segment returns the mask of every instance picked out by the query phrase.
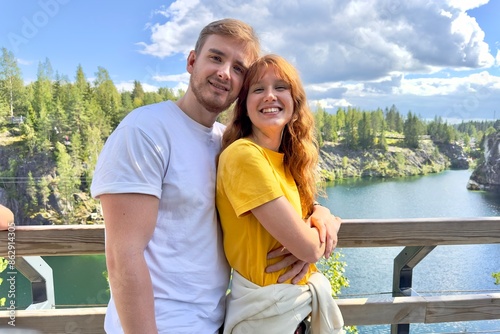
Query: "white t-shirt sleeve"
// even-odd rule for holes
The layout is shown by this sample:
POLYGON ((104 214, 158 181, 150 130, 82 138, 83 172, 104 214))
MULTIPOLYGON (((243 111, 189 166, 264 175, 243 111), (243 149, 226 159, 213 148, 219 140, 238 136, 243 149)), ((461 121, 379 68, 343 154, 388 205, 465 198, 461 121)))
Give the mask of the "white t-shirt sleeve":
POLYGON ((162 190, 162 181, 166 171, 167 163, 162 157, 169 155, 159 151, 167 149, 166 147, 159 148, 151 138, 146 133, 136 126, 128 124, 118 127, 107 140, 98 160, 93 178, 91 189, 92 196, 96 198, 102 194, 125 193, 137 193, 153 195, 160 198, 162 190))

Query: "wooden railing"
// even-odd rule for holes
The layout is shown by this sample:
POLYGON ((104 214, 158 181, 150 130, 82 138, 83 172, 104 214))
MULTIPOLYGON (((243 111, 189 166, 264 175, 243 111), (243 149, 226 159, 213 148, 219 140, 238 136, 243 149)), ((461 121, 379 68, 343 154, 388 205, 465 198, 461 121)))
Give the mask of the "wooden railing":
MULTIPOLYGON (((409 219, 376 220, 370 219, 344 220, 339 233, 339 248, 360 247, 428 246, 500 243, 500 217, 481 218, 409 219)), ((479 293, 466 295, 445 295, 429 297, 415 296, 406 296, 387 298, 382 301, 368 298, 353 298, 336 300, 342 312, 346 325, 363 325, 390 324, 431 323, 500 319, 500 293, 483 294, 479 293)), ((14 232, 0 231, 0 256, 8 256, 7 250, 9 242, 15 241, 15 257, 35 255, 41 256, 99 254, 104 253, 104 231, 102 225, 70 226, 18 226, 14 232)), ((14 315, 16 328, 26 328, 35 329, 43 333, 103 333, 104 306, 74 309, 18 310, 14 313, 7 311, 0 311, 0 332, 3 327, 8 328, 9 319, 14 315)))

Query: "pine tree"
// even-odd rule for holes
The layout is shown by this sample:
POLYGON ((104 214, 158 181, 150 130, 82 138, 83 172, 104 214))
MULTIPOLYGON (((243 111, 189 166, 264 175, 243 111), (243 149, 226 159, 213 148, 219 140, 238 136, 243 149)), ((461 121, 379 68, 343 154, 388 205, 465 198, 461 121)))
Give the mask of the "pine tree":
POLYGON ((343 133, 345 127, 345 123, 346 115, 344 109, 339 107, 337 110, 336 115, 337 128, 340 133, 342 134, 342 131, 343 133))
POLYGON ((98 71, 96 74, 96 79, 94 83, 95 87, 95 96, 96 100, 107 119, 109 121, 112 128, 115 128, 121 120, 122 120, 123 116, 121 112, 121 97, 109 75, 106 69, 98 66, 98 71))
POLYGON ((146 92, 144 96, 144 100, 143 101, 144 105, 147 105, 157 103, 162 101, 162 97, 156 92, 146 92))
POLYGON ((337 125, 337 119, 336 115, 333 115, 329 113, 325 113, 325 117, 323 129, 324 135, 324 139, 327 141, 334 142, 338 140, 337 125))
POLYGON ((359 112, 355 109, 349 106, 346 114, 344 140, 347 146, 352 149, 357 149, 359 142, 358 128, 359 116, 359 112))
POLYGON ((132 100, 132 95, 130 92, 126 91, 125 91, 121 93, 121 100, 122 114, 126 115, 127 114, 134 109, 134 108, 132 100))
POLYGON ((385 151, 387 151, 388 147, 387 141, 385 133, 385 122, 383 122, 382 125, 382 127, 379 134, 377 147, 382 150, 385 151))
POLYGON ((158 89, 158 93, 161 97, 162 101, 165 101, 169 100, 174 101, 178 100, 179 97, 174 93, 173 89, 161 87, 161 88, 158 89))
POLYGON ((408 114, 407 118, 404 123, 404 142, 406 147, 415 149, 419 147, 420 124, 417 116, 412 114, 411 111, 408 114))
POLYGON ((32 105, 34 114, 29 116, 36 134, 36 149, 40 151, 46 151, 50 149, 51 143, 51 138, 57 130, 54 123, 55 117, 53 114, 54 108, 52 90, 52 75, 53 71, 49 60, 47 58, 44 63, 39 63, 37 79, 33 84, 33 100, 31 104, 32 105))
MULTIPOLYGON (((2 48, 2 52, 0 60, 0 99, 4 100, 8 106, 7 112, 10 117, 14 117, 14 111, 18 105, 23 104, 22 98, 24 87, 21 71, 18 66, 17 61, 12 52, 8 51, 6 48, 2 48)), ((2 116, 2 111, 0 108, 0 116, 2 116)))
POLYGON ((38 207, 37 193, 36 184, 31 171, 29 171, 28 176, 27 187, 26 191, 27 191, 29 206, 31 208, 30 212, 32 210, 36 210, 37 205, 38 207))
POLYGON ((371 114, 367 112, 363 112, 361 118, 358 122, 358 134, 359 140, 358 138, 359 147, 363 149, 368 149, 373 147, 374 143, 374 135, 373 131, 371 127, 371 114))
POLYGON ((89 89, 89 83, 88 83, 84 73, 81 65, 78 65, 76 74, 74 86, 77 93, 80 97, 84 98, 87 93, 88 93, 89 89))
POLYGON ((131 95, 133 106, 135 108, 142 106, 146 104, 144 99, 145 95, 142 85, 139 81, 134 81, 134 87, 132 92, 131 95))
POLYGON ((38 184, 38 192, 41 203, 44 207, 44 209, 47 209, 47 206, 51 192, 49 185, 50 183, 47 176, 43 176, 38 184))
POLYGON ((80 180, 79 169, 74 167, 75 165, 67 151, 64 144, 57 142, 55 146, 56 150, 56 159, 57 173, 56 184, 60 194, 60 200, 64 203, 67 210, 69 211, 73 206, 73 194, 79 192, 80 180))
POLYGON ((324 130, 325 112, 323 108, 321 108, 318 104, 317 109, 317 110, 314 115, 315 121, 315 125, 316 139, 320 147, 322 147, 324 142, 324 130))

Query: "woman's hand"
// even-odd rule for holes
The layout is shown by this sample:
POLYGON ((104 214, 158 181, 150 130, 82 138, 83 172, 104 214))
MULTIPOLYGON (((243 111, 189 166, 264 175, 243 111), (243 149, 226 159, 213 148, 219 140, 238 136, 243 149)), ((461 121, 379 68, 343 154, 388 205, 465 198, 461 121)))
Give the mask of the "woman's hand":
POLYGON ((337 244, 338 240, 338 232, 340 228, 342 222, 340 218, 332 215, 329 209, 320 205, 314 205, 314 210, 310 217, 307 220, 311 227, 314 227, 318 229, 319 233, 320 242, 325 243, 326 241, 324 257, 329 258, 334 250, 337 244))
MULTIPOLYGON (((328 208, 315 204, 313 214, 305 221, 312 227, 316 228, 319 234, 320 242, 325 243, 326 241, 324 257, 329 258, 336 246, 338 240, 337 235, 342 222, 340 218, 333 216, 328 208)), ((284 246, 269 252, 267 258, 271 259, 279 257, 284 257, 280 261, 266 268, 267 273, 283 270, 281 269, 289 267, 291 268, 278 278, 278 283, 282 283, 290 279, 291 279, 292 284, 296 284, 308 273, 309 263, 298 259, 297 257, 291 254, 284 246)))

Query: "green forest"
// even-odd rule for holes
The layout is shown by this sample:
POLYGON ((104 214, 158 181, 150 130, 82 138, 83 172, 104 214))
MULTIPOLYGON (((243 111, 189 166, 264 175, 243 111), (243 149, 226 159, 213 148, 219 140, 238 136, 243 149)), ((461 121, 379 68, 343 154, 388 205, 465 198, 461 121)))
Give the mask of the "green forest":
MULTIPOLYGON (((94 82, 89 82, 82 66, 77 66, 72 78, 54 71, 49 60, 39 63, 36 81, 25 83, 14 54, 2 47, 0 62, 0 188, 17 217, 17 224, 92 224, 101 222, 96 201, 90 198, 89 189, 94 168, 101 149, 107 137, 127 113, 137 107, 166 100, 177 100, 185 92, 161 87, 155 92, 145 92, 140 81, 135 81, 133 91, 118 91, 106 68, 98 67, 94 75, 94 82)), ((500 121, 470 121, 459 124, 450 124, 438 117, 430 121, 420 118, 417 112, 409 111, 404 115, 394 106, 368 111, 350 107, 337 109, 335 113, 330 113, 319 107, 314 108, 319 146, 334 142, 351 150, 386 150, 391 144, 416 150, 423 137, 438 143, 459 143, 470 156, 479 158, 481 143, 487 135, 500 129, 500 121)), ((229 110, 219 115, 219 121, 225 123, 229 116, 229 110)))

